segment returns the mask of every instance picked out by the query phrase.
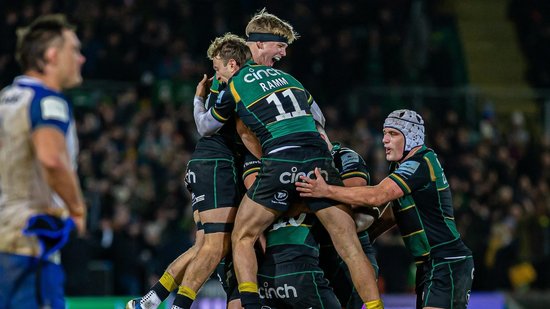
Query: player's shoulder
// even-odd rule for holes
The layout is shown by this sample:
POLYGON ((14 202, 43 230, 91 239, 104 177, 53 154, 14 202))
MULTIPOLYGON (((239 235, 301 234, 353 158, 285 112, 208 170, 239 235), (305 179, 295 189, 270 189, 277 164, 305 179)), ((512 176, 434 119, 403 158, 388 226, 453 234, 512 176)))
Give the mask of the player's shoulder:
POLYGON ((25 76, 16 77, 12 86, 32 90, 34 93, 35 97, 39 98, 52 96, 61 98, 65 100, 63 96, 60 92, 54 90, 48 87, 43 83, 39 80, 25 76))
POLYGON ((360 155, 354 150, 348 147, 342 146, 341 146, 339 150, 339 153, 344 154, 354 155, 360 157, 360 155))
POLYGON ((53 106, 61 106, 66 109, 71 109, 66 99, 61 93, 47 87, 39 80, 24 76, 18 76, 11 85, 2 90, 2 100, 8 103, 15 103, 30 104, 32 109, 35 108, 41 109, 44 105, 53 106))
POLYGON ((428 165, 428 161, 430 161, 430 153, 432 154, 434 152, 424 146, 423 148, 418 151, 411 157, 398 164, 393 164, 394 173, 404 176, 409 177, 415 174, 420 175, 417 173, 423 174, 425 170, 429 168, 428 165))
POLYGON ((333 157, 337 157, 342 159, 344 161, 351 161, 364 162, 364 160, 361 155, 352 149, 348 147, 343 146, 339 143, 335 142, 337 143, 333 143, 333 147, 331 151, 333 157))
POLYGON ((31 84, 27 86, 34 91, 33 97, 30 103, 30 107, 31 119, 38 121, 57 121, 65 123, 69 122, 71 120, 72 108, 68 101, 61 93, 38 84, 31 84))
MULTIPOLYGON (((433 150, 423 145, 420 149, 409 158, 402 163, 401 165, 407 162, 415 162, 419 164, 420 165, 426 164, 427 162, 432 160, 436 158, 437 156, 433 150)), ((407 163, 410 164, 414 164, 412 163, 407 163)))

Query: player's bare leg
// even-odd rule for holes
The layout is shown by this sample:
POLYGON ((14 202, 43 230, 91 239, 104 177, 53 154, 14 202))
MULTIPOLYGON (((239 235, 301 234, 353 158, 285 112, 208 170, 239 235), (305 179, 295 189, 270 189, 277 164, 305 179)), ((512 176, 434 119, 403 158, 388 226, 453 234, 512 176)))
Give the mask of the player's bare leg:
MULTIPOLYGON (((192 247, 176 258, 167 268, 157 283, 142 297, 130 300, 126 305, 125 309, 157 309, 160 305, 168 296, 171 292, 177 289, 182 280, 187 267, 191 261, 196 255, 204 241, 204 231, 199 228, 195 234, 195 241, 192 247)), ((195 223, 198 225, 200 221, 198 211, 194 211, 193 215, 195 223)))
POLYGON ((184 275, 174 303, 183 308, 190 308, 191 304, 195 298, 198 291, 210 276, 222 259, 229 251, 231 247, 231 231, 230 227, 234 220, 237 210, 235 207, 223 207, 225 208, 210 209, 199 213, 200 219, 204 227, 204 243, 199 249, 196 255, 187 268, 184 275))
POLYGON ((199 230, 196 234, 196 239, 194 245, 185 252, 179 256, 167 267, 166 271, 174 278, 175 282, 179 285, 182 281, 185 272, 190 262, 194 259, 204 242, 204 230, 199 230))
POLYGON ((374 269, 363 251, 357 235, 355 224, 351 215, 351 209, 343 205, 339 205, 320 210, 315 213, 330 235, 335 248, 348 267, 350 271, 354 285, 362 299, 367 305, 367 309, 374 308, 383 308, 380 298, 374 269))
POLYGON ((244 308, 242 307, 240 299, 235 299, 231 301, 230 301, 227 306, 227 309, 240 309, 244 308))
POLYGON ((255 202, 245 195, 239 207, 232 236, 233 260, 235 271, 239 285, 238 287, 241 297, 241 302, 244 308, 260 308, 257 281, 257 272, 258 268, 254 244, 266 228, 275 220, 278 215, 275 211, 267 208, 255 202))

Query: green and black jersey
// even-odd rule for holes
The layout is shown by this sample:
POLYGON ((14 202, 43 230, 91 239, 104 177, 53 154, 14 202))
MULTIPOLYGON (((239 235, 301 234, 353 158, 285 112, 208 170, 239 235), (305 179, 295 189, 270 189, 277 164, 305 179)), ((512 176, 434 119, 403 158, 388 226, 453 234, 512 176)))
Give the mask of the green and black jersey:
POLYGON ((471 255, 471 251, 463 243, 457 230, 455 222, 450 188, 440 163, 434 151, 423 145, 414 155, 400 164, 394 163, 390 166, 391 173, 388 177, 396 183, 402 190, 404 194, 392 208, 399 228, 406 246, 410 251, 418 263, 429 258, 440 258, 464 256, 471 255))
POLYGON ((282 217, 276 221, 267 232, 267 245, 264 263, 269 264, 278 264, 288 262, 308 262, 312 264, 318 264, 319 252, 319 244, 311 232, 311 227, 317 220, 314 214, 302 213, 294 218, 282 217))
MULTIPOLYGON (((235 151, 235 144, 237 135, 235 125, 235 118, 231 115, 226 120, 223 125, 218 131, 218 132, 210 136, 203 136, 197 143, 193 157, 203 159, 224 157, 233 156, 235 151)), ((228 87, 226 83, 220 84, 214 75, 214 77, 210 91, 205 103, 206 110, 219 103, 220 98, 218 94, 228 87)), ((214 109, 210 109, 210 112, 214 114, 214 109)))
POLYGON ((351 178, 358 177, 365 179, 368 185, 370 185, 370 175, 367 168, 366 164, 363 158, 356 152, 351 149, 346 147, 342 147, 339 143, 333 143, 333 147, 331 151, 335 166, 338 170, 340 174, 341 179, 343 180, 351 178))
MULTIPOLYGON (((367 166, 363 158, 358 153, 351 149, 346 147, 342 147, 338 142, 334 142, 331 150, 331 154, 333 158, 334 164, 339 173, 342 180, 357 177, 365 179, 368 186, 370 183, 370 175, 368 171, 367 166)), ((323 247, 333 246, 332 241, 328 233, 321 224, 315 226, 314 232, 323 247)))
POLYGON ((267 66, 259 65, 249 61, 229 80, 227 89, 220 91, 217 102, 212 111, 212 115, 221 122, 226 122, 235 110, 245 125, 253 131, 259 139, 264 153, 268 154, 273 149, 286 146, 304 146, 325 147, 322 139, 316 129, 315 122, 311 114, 310 106, 313 102, 313 98, 295 78, 284 72, 267 66))

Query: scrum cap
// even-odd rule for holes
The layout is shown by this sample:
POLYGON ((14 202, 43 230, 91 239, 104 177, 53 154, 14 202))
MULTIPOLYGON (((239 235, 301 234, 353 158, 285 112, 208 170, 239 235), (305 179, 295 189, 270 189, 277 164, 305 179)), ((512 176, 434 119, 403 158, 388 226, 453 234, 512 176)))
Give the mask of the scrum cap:
POLYGON ((384 128, 393 128, 398 130, 405 136, 405 141, 404 152, 407 153, 413 148, 424 144, 425 129, 424 128, 424 122, 421 116, 413 110, 402 109, 391 112, 385 120, 384 123, 384 128))

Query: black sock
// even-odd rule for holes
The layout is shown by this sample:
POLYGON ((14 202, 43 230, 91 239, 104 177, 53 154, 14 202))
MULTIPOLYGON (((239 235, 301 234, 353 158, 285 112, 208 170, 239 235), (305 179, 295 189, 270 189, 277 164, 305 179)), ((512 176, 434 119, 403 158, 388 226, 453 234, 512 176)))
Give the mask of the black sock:
POLYGON ((151 286, 151 290, 155 292, 158 297, 163 301, 169 296, 170 292, 159 282, 157 282, 152 288, 151 286))
POLYGON ((173 303, 173 305, 175 305, 184 309, 190 309, 192 304, 194 300, 186 296, 181 294, 177 294, 173 303))
POLYGON ((240 297, 242 306, 246 309, 260 309, 261 307, 260 303, 259 294, 258 293, 248 292, 240 292, 240 297))

